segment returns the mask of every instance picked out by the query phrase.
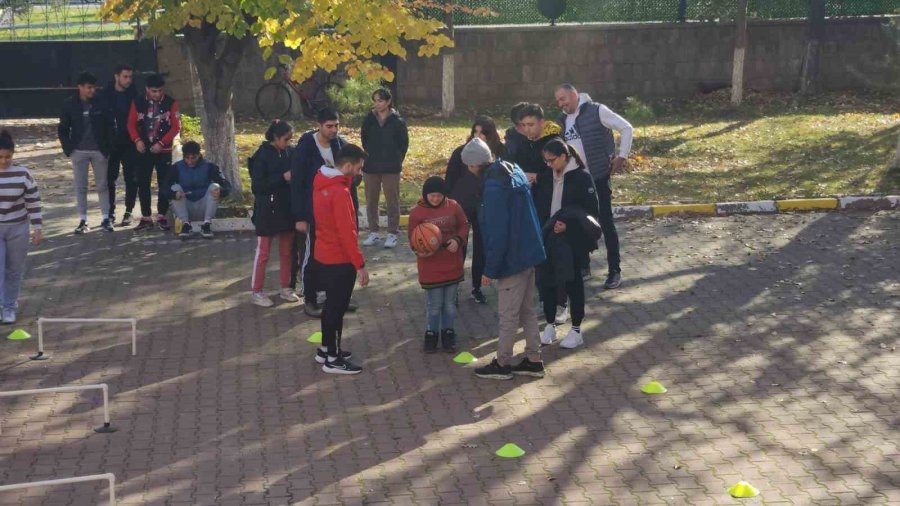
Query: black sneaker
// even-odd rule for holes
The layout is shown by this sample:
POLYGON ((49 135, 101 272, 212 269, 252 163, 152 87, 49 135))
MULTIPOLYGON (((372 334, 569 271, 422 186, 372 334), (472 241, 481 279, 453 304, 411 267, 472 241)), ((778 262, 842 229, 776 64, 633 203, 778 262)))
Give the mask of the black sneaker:
POLYGON ((362 368, 353 364, 349 360, 339 357, 333 361, 328 360, 323 364, 322 369, 325 373, 351 375, 362 372, 362 368))
POLYGON ((511 366, 501 366, 495 358, 489 365, 475 369, 476 376, 481 378, 503 380, 509 380, 513 379, 512 368, 511 366))
POLYGON ((513 375, 521 375, 541 378, 545 376, 545 369, 542 362, 531 362, 528 358, 524 358, 519 364, 512 366, 511 371, 513 375))
POLYGON ((201 235, 203 238, 210 239, 213 237, 213 233, 211 229, 211 224, 207 222, 201 225, 201 235))
POLYGON ((114 232, 114 228, 110 220, 108 219, 104 219, 101 223, 101 227, 103 231, 110 232, 114 232))
POLYGON ((455 331, 452 329, 444 329, 441 333, 442 347, 445 352, 454 352, 457 350, 456 337, 455 331))
POLYGON ((476 288, 471 291, 472 296, 476 303, 483 304, 487 302, 486 296, 485 296, 480 288, 476 288))
POLYGON ((321 318, 322 314, 322 305, 315 303, 307 302, 304 306, 304 311, 306 315, 315 318, 321 318))
POLYGON ((604 284, 604 288, 608 290, 611 289, 615 289, 621 286, 621 276, 620 272, 614 272, 609 274, 604 284))
POLYGON ((192 228, 191 224, 187 223, 183 223, 179 236, 181 239, 187 239, 191 236, 192 232, 192 228))
POLYGON ((75 234, 79 234, 79 235, 87 233, 89 230, 89 228, 85 220, 81 220, 78 225, 74 231, 75 234))
POLYGON ((157 225, 161 231, 167 231, 171 229, 171 227, 168 222, 167 218, 164 216, 159 216, 157 219, 157 225))
POLYGON ((141 218, 138 223, 134 228, 134 231, 141 231, 153 228, 153 221, 149 218, 141 218))
POLYGON ((115 214, 111 212, 109 216, 109 221, 112 226, 115 226, 116 220, 115 214))
MULTIPOLYGON (((327 361, 327 353, 319 348, 317 348, 317 352, 316 354, 315 361, 320 364, 325 364, 327 361)), ((340 353, 340 357, 344 359, 344 360, 348 360, 352 357, 352 353, 350 351, 342 350, 340 353)))
POLYGON ((125 226, 130 226, 132 221, 132 217, 131 212, 125 212, 121 221, 120 226, 127 227, 125 226))
POLYGON ((437 332, 433 331, 426 331, 424 341, 424 352, 429 354, 436 353, 438 349, 438 341, 439 337, 437 332))

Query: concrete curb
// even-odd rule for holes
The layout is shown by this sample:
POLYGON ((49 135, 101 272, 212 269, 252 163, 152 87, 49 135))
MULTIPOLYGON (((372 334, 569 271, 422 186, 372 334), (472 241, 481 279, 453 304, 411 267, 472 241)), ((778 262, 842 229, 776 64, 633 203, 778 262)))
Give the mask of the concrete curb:
MULTIPOLYGON (((621 219, 652 218, 671 216, 719 216, 765 214, 773 214, 789 212, 817 212, 837 210, 855 211, 900 210, 900 196, 891 195, 887 196, 854 196, 823 198, 770 200, 741 202, 731 202, 696 204, 674 204, 613 206, 614 218, 621 219)), ((213 231, 253 231, 254 228, 249 218, 213 219, 213 231)), ((366 215, 362 212, 359 217, 359 223, 361 230, 368 226, 366 215)), ((408 225, 408 215, 403 215, 400 219, 401 226, 408 225)), ((381 216, 379 222, 382 227, 387 226, 386 217, 381 216)))

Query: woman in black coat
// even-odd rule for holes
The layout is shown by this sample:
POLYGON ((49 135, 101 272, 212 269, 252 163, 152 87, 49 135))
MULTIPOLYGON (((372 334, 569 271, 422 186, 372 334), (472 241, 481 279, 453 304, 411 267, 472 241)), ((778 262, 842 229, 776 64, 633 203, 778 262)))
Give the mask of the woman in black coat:
POLYGON ((545 249, 548 253, 548 259, 542 266, 540 289, 547 324, 541 337, 543 344, 551 344, 556 338, 556 313, 560 287, 564 287, 569 300, 572 322, 571 330, 559 345, 564 348, 575 348, 583 344, 580 326, 585 314, 585 296, 581 269, 588 264, 590 252, 597 248, 597 243, 592 232, 586 229, 599 217, 599 202, 593 181, 576 151, 561 138, 556 138, 547 142, 542 150, 544 161, 552 169, 553 183, 550 210, 550 218, 544 226, 545 249))
POLYGON ((299 299, 290 288, 292 257, 292 245, 294 234, 295 222, 291 212, 290 169, 290 145, 293 134, 292 125, 280 120, 274 120, 265 133, 266 142, 262 143, 249 161, 249 170, 251 178, 251 188, 255 199, 253 215, 253 220, 258 238, 251 283, 252 287, 251 302, 262 307, 270 307, 275 303, 263 293, 266 266, 269 259, 273 237, 278 239, 279 251, 281 298, 294 303, 299 299))
MULTIPOLYGON (((449 197, 457 201, 463 209, 471 226, 473 237, 472 241, 473 251, 473 256, 471 268, 472 296, 477 303, 483 304, 487 301, 481 289, 481 281, 484 268, 484 256, 482 239, 477 217, 477 212, 480 202, 480 187, 481 183, 478 177, 471 173, 462 161, 461 154, 464 146, 476 136, 482 139, 490 148, 495 159, 501 159, 506 158, 506 150, 501 140, 495 123, 492 118, 485 116, 480 116, 475 119, 468 137, 465 143, 454 150, 448 162, 445 177, 445 186, 449 197)), ((463 250, 463 262, 467 255, 468 243, 463 250)))

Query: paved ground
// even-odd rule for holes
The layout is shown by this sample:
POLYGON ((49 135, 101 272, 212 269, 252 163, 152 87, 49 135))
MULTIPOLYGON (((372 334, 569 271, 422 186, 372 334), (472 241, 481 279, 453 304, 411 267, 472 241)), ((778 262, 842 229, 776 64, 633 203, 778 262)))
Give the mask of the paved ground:
MULTIPOLYGON (((4 400, 0 412, 0 484, 109 472, 115 473, 122 503, 164 505, 411 504, 736 504, 725 489, 743 478, 763 492, 745 504, 900 504, 900 341, 900 213, 832 214, 661 220, 623 224, 625 287, 609 294, 598 291, 599 278, 591 282, 585 348, 572 352, 547 348, 548 376, 541 380, 483 381, 445 355, 421 354, 423 294, 414 283, 414 263, 406 251, 367 250, 373 276, 371 287, 356 292, 362 310, 349 318, 346 341, 366 371, 358 377, 328 377, 314 365, 307 337, 318 326, 291 303, 264 310, 246 303, 254 237, 237 234, 183 244, 169 235, 95 232, 76 239, 66 168, 56 156, 34 156, 28 160, 45 189, 49 240, 34 251, 21 303, 21 326, 36 334, 36 316, 140 317, 138 355, 131 357, 127 329, 92 326, 50 326, 47 335, 48 362, 29 362, 36 341, 0 341, 0 390, 105 382, 110 385, 114 435, 93 434, 102 419, 98 394, 62 394, 4 400), (506 442, 518 443, 528 454, 517 460, 498 459, 492 453, 506 442), (666 396, 644 396, 638 387, 655 378, 670 388, 666 396)), ((459 329, 464 346, 485 362, 495 348, 496 318, 491 306, 461 301, 459 329)), ((100 503, 105 486, 84 484, 0 495, 0 504, 81 505, 100 503)))

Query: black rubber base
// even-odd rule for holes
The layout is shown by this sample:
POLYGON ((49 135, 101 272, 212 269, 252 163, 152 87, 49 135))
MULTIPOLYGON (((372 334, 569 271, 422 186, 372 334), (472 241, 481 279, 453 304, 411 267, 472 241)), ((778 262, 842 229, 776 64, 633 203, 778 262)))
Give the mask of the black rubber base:
POLYGON ((49 359, 49 356, 46 355, 42 352, 38 352, 37 354, 29 358, 32 360, 38 361, 45 360, 49 359))
POLYGON ((110 433, 117 432, 118 429, 111 427, 109 423, 104 423, 104 425, 103 426, 96 429, 95 430, 96 433, 110 433))

